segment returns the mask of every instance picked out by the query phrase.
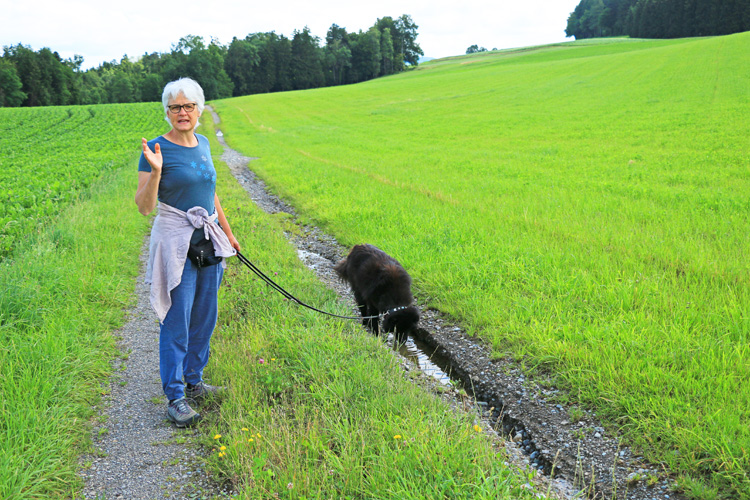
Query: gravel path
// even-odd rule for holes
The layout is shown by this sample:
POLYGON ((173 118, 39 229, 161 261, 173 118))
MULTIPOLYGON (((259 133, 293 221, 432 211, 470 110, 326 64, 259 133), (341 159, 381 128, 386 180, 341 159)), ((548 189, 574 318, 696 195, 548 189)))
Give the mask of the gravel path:
POLYGON ((125 499, 130 500, 219 498, 228 497, 230 493, 213 484, 201 466, 200 452, 197 445, 198 431, 190 429, 177 429, 166 418, 166 400, 161 387, 158 357, 159 324, 156 316, 149 303, 149 286, 144 281, 146 256, 148 251, 147 242, 143 245, 141 273, 136 282, 137 305, 128 313, 129 321, 118 333, 121 357, 113 361, 114 376, 101 388, 105 395, 99 408, 100 416, 93 433, 95 453, 82 457, 80 474, 85 480, 84 499, 125 499))

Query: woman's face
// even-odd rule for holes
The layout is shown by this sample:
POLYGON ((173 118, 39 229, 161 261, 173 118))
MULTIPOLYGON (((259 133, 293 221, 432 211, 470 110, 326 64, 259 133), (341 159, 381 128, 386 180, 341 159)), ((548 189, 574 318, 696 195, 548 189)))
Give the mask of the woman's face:
POLYGON ((197 105, 194 101, 189 100, 181 93, 179 93, 176 98, 169 101, 167 114, 168 114, 173 129, 179 132, 192 132, 196 126, 200 115, 197 105), (177 105, 185 105, 193 104, 194 108, 190 113, 183 107, 179 107, 179 112, 175 113, 171 108, 177 105))

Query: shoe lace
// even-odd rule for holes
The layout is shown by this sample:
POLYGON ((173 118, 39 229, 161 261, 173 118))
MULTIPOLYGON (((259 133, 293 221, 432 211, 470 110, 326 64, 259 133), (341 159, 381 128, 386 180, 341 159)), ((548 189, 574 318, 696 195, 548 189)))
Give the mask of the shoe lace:
POLYGON ((183 398, 180 399, 172 403, 172 405, 178 413, 183 414, 189 414, 190 412, 190 408, 187 403, 187 401, 183 398))

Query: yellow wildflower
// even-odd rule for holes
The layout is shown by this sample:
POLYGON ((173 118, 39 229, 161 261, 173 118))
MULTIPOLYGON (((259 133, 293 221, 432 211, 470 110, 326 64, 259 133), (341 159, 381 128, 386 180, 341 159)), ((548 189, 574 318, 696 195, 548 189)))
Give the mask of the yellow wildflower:
POLYGON ((396 436, 395 434, 393 438, 396 440, 401 439, 402 439, 402 436, 398 434, 396 436))
POLYGON ((479 428, 479 426, 475 424, 473 427, 473 429, 477 432, 481 432, 482 430, 480 426, 479 428))
POLYGON ((220 449, 222 451, 226 450, 226 446, 221 446, 220 449))
POLYGON ((245 432, 249 431, 249 429, 245 427, 244 426, 241 430, 245 432))
POLYGON ((215 435, 214 435, 213 439, 217 440, 221 438, 222 436, 221 434, 217 434, 215 435))

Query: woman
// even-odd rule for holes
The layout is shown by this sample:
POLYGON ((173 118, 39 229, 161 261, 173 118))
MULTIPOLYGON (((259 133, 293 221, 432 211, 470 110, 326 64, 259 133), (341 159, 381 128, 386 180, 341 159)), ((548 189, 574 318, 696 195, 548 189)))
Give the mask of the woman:
POLYGON ((179 427, 189 426, 201 417, 190 406, 187 399, 197 400, 222 389, 205 384, 202 375, 208 360, 210 339, 217 320, 217 294, 226 264, 224 259, 218 264, 201 267, 188 256, 188 249, 208 238, 216 256, 227 258, 241 249, 232 232, 215 191, 216 173, 212 163, 208 139, 194 132, 205 103, 202 88, 193 79, 183 78, 165 85, 162 101, 171 131, 151 141, 142 138, 143 153, 140 159, 138 185, 135 200, 140 213, 149 215, 158 204, 159 210, 152 229, 146 281, 151 284, 151 303, 160 319, 160 371, 164 392, 168 399, 167 416, 179 427))

